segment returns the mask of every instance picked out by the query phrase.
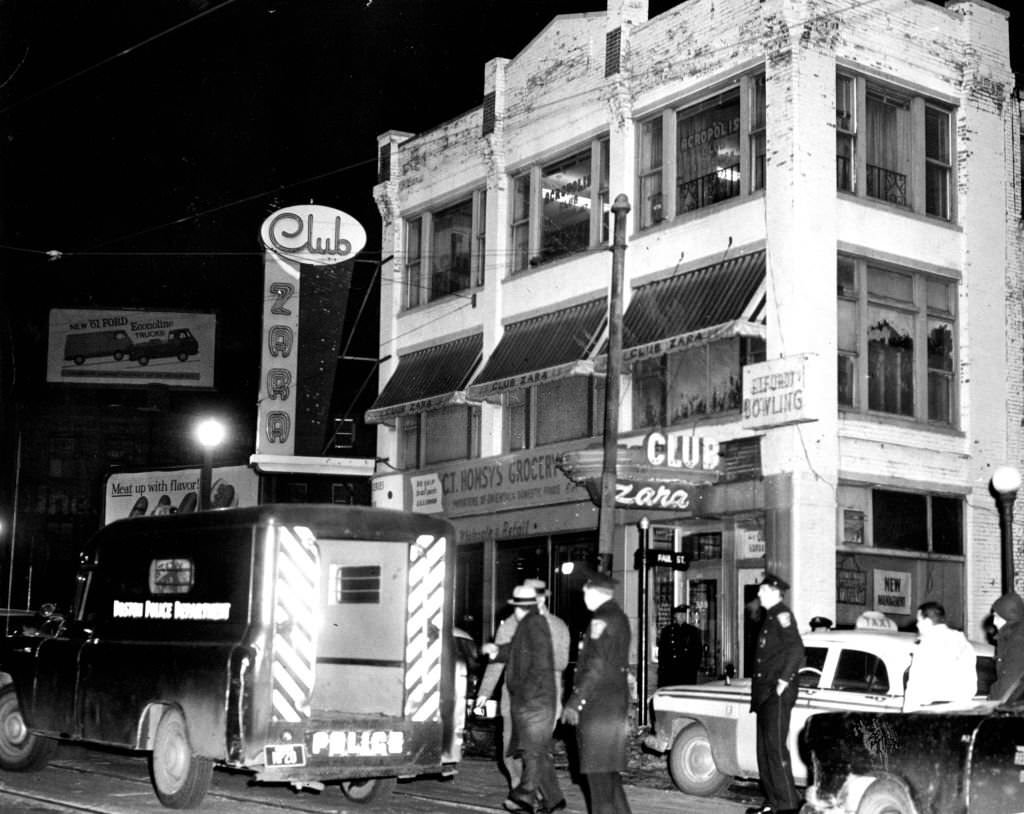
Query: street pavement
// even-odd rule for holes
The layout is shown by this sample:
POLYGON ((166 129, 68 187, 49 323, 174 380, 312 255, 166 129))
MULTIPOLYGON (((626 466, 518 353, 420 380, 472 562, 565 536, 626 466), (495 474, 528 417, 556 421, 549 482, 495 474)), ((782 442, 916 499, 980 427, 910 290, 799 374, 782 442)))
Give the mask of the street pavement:
MULTIPOLYGON (((398 785, 397 794, 404 796, 425 797, 477 807, 503 810, 502 803, 508 792, 507 784, 493 759, 469 757, 461 761, 457 776, 448 781, 431 781, 422 779, 398 785)), ((738 801, 733 799, 693 797, 673 789, 669 790, 637 784, 626 784, 625 791, 634 814, 679 814, 683 812, 695 814, 736 814, 752 804, 761 802, 760 798, 738 801)), ((580 786, 575 784, 565 768, 557 768, 560 785, 567 801, 566 814, 587 814, 586 803, 580 786)))

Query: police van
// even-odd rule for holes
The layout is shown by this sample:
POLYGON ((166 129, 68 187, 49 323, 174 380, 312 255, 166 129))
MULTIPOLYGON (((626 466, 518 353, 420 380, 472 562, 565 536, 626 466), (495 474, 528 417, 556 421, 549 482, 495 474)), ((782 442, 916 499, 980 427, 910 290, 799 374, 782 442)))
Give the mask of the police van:
POLYGON ((252 771, 256 780, 319 788, 337 782, 352 801, 369 801, 392 786, 396 778, 452 772, 460 756, 465 703, 456 675, 452 622, 453 529, 446 521, 389 510, 333 505, 272 504, 253 507, 119 520, 98 531, 83 559, 72 615, 6 636, 0 652, 0 769, 33 770, 43 768, 61 739, 147 751, 155 794, 166 807, 198 807, 209 787, 214 765, 252 771))

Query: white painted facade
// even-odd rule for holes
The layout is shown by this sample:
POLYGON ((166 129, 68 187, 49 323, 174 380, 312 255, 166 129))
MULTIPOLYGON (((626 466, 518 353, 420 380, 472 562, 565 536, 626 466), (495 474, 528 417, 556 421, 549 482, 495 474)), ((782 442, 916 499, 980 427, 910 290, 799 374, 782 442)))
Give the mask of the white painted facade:
MULTIPOLYGON (((1013 92, 1006 13, 980 0, 935 5, 921 0, 889 0, 866 4, 849 0, 689 0, 649 20, 645 0, 609 0, 607 12, 555 17, 516 57, 489 61, 482 76, 482 95, 493 94, 493 125, 484 125, 489 103, 420 136, 393 131, 379 137, 384 176, 374 191, 383 219, 380 386, 383 390, 405 354, 481 332, 485 364, 509 324, 607 294, 612 267, 607 243, 513 273, 513 178, 607 138, 609 201, 624 193, 629 199, 624 296, 627 309, 636 287, 753 252, 764 252, 764 340, 767 359, 813 354, 823 362, 812 387, 819 420, 759 430, 745 430, 736 410, 674 424, 723 443, 759 437, 761 473, 722 498, 714 515, 651 520, 689 533, 720 532, 723 552, 714 565, 716 646, 711 671, 742 658, 743 588, 765 566, 793 583, 789 601, 802 625, 815 614, 850 624, 860 605, 837 600, 837 568, 866 586, 862 610, 875 609, 875 577, 889 571, 910 575, 909 611, 894 617, 905 626, 918 603, 939 598, 974 639, 1001 588, 999 523, 988 483, 994 467, 1022 463, 1022 265, 1019 114, 1013 92), (916 405, 912 417, 865 407, 869 384, 854 383, 859 403, 839 405, 837 265, 839 256, 901 272, 922 292, 931 280, 953 285, 954 360, 951 421, 934 422, 925 413, 927 366, 912 371, 916 405), (746 99, 752 77, 765 73, 764 188, 752 189, 753 149, 741 151, 741 194, 680 214, 681 187, 665 186, 666 220, 643 226, 639 168, 642 124, 665 110, 665 162, 680 156, 668 141, 679 111, 736 87, 746 99), (950 113, 950 194, 947 218, 926 213, 923 169, 905 178, 909 206, 866 196, 862 165, 853 192, 837 191, 837 71, 871 88, 885 87, 906 103, 910 159, 924 168, 926 108, 950 113), (406 226, 486 189, 484 283, 409 308, 406 226), (963 549, 950 555, 877 547, 871 528, 873 488, 960 503, 963 549), (743 556, 753 514, 765 546, 766 558, 743 556), (859 511, 866 526, 863 542, 843 540, 859 511), (608 64, 609 31, 621 36, 620 64, 608 64)), ((502 564, 500 512, 452 510, 462 544, 482 542, 485 631, 503 596, 493 596, 502 564)), ((413 507, 411 479, 462 465, 401 467, 397 423, 379 427, 378 453, 396 468, 378 468, 378 503, 413 507)), ((597 529, 594 506, 561 494, 555 506, 523 495, 514 508, 527 511, 540 535, 597 529)), ((622 583, 621 604, 636 615, 635 513, 623 512, 614 539, 599 542, 622 583)), ((507 461, 507 411, 491 400, 479 404, 479 460, 483 464, 507 461)), ((636 446, 647 431, 634 423, 631 375, 621 378, 620 440, 636 446)), ((713 573, 697 565, 676 578, 672 601, 691 600, 688 579, 713 573)), ((529 448, 520 454, 551 455, 587 445, 581 442, 529 448)), ((858 151, 865 142, 863 95, 858 98, 858 151)), ((750 133, 750 110, 744 101, 740 114, 741 140, 750 133)), ((873 314, 861 291, 858 314, 873 314)), ((860 357, 858 369, 866 379, 868 360, 860 357)))

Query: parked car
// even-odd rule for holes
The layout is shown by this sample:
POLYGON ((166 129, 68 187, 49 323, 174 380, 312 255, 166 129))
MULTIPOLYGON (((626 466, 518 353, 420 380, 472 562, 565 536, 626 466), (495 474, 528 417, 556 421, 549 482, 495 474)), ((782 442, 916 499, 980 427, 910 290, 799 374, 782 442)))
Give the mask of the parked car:
POLYGON ((805 740, 812 761, 814 783, 807 790, 804 814, 922 814, 936 811, 945 814, 1010 814, 1024 809, 1024 682, 1019 682, 1002 701, 981 702, 968 708, 940 705, 910 714, 867 712, 840 712, 815 715, 806 725, 805 740))
MULTIPOLYGON (((645 746, 652 751, 668 754, 668 770, 675 784, 685 793, 712 796, 735 778, 757 778, 756 741, 756 716, 749 711, 751 679, 738 679, 658 688, 650 699, 652 732, 645 740, 645 746)), ((808 772, 800 745, 802 732, 808 719, 823 712, 901 710, 905 675, 916 639, 915 634, 873 629, 818 631, 804 635, 805 665, 799 672, 800 690, 791 720, 789 743, 796 783, 806 784, 808 772)), ((985 695, 994 678, 993 646, 974 642, 977 659, 980 697, 985 695)))

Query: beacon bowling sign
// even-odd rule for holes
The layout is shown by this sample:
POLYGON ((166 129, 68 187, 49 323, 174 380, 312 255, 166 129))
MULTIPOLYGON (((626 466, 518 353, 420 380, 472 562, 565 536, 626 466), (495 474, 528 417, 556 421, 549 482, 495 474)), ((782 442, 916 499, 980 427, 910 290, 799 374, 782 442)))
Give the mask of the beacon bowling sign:
POLYGON ((818 420, 821 415, 817 395, 824 382, 820 373, 820 358, 814 353, 775 359, 743 367, 741 421, 743 428, 757 430, 818 420))
POLYGON ((259 423, 256 442, 256 455, 294 456, 295 445, 298 387, 300 308, 302 293, 300 283, 302 266, 335 266, 354 259, 366 244, 366 231, 355 219, 340 210, 316 205, 300 205, 278 210, 265 220, 261 228, 261 237, 266 249, 264 263, 263 334, 259 404, 259 423))

